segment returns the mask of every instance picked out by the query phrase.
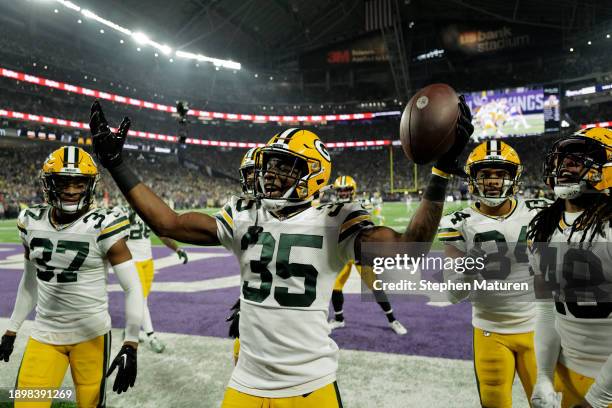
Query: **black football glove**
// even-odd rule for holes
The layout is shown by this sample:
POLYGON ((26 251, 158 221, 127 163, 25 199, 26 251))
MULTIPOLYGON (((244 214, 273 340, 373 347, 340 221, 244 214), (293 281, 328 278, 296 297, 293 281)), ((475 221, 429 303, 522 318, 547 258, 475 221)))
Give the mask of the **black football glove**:
POLYGON ((113 390, 119 394, 127 391, 129 387, 133 387, 137 376, 137 351, 134 347, 124 344, 118 354, 113 361, 106 375, 106 378, 110 376, 117 367, 118 371, 113 386, 113 390))
POLYGON ((131 124, 129 117, 124 117, 116 133, 113 133, 109 127, 100 104, 96 99, 91 108, 89 125, 93 140, 93 150, 101 164, 106 168, 110 169, 119 166, 122 162, 122 149, 131 124))
POLYGON ((179 259, 181 259, 183 264, 186 264, 188 261, 188 257, 186 252, 182 249, 177 249, 176 254, 178 255, 179 259))
POLYGON ((229 329, 229 336, 233 338, 239 338, 239 329, 240 307, 240 298, 231 309, 232 313, 226 320, 227 322, 231 322, 229 329))
POLYGON ((435 167, 444 172, 450 174, 454 174, 463 177, 467 176, 458 163, 458 158, 466 147, 474 130, 472 123, 472 115, 463 95, 459 96, 459 117, 457 121, 455 142, 448 152, 446 153, 436 162, 435 167))
POLYGON ((16 336, 7 335, 3 335, 1 339, 0 346, 0 360, 4 360, 5 362, 9 362, 9 358, 13 350, 15 340, 16 336))

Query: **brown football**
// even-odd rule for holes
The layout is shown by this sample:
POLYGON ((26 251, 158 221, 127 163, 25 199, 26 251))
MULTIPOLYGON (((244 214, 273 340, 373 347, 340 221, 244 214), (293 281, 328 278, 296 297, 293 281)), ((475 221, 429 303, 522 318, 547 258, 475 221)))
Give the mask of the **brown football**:
POLYGON ((459 98, 453 88, 446 84, 438 83, 427 86, 420 90, 410 99, 403 112, 400 124, 400 138, 404 152, 409 159, 418 164, 427 164, 435 161, 452 147, 455 141, 456 127, 460 112, 458 104, 459 98))

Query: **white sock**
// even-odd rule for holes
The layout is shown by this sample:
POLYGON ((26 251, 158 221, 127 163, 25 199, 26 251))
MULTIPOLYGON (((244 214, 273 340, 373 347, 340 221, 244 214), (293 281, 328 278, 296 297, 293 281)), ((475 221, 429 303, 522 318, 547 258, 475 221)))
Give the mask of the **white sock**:
POLYGON ((148 302, 146 298, 144 299, 143 318, 142 327, 144 332, 148 334, 154 332, 150 312, 148 306, 148 302))

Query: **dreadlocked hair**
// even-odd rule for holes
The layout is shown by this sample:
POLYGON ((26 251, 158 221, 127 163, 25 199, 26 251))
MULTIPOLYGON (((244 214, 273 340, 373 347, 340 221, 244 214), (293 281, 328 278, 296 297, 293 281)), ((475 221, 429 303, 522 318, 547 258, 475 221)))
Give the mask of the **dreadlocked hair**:
MULTIPOLYGON (((580 241, 581 247, 588 235, 588 243, 591 243, 597 234, 606 237, 603 228, 605 223, 612 221, 612 198, 606 194, 596 194, 589 197, 590 203, 572 225, 571 229, 567 242, 569 243, 573 235, 578 231, 582 232, 580 241)), ((527 238, 536 242, 548 242, 554 231, 557 227, 565 208, 563 199, 558 199, 550 206, 542 210, 534 217, 530 223, 527 238)))
POLYGON ((582 230, 582 234, 580 244, 584 243, 587 236, 589 234, 589 245, 598 234, 605 238, 605 234, 603 228, 605 223, 612 221, 612 199, 606 194, 595 194, 593 201, 576 220, 573 224, 568 241, 569 242, 575 231, 582 230))
POLYGON ((548 242, 559 222, 564 212, 564 199, 557 198, 551 205, 538 212, 530 222, 527 235, 527 239, 537 243, 548 242))

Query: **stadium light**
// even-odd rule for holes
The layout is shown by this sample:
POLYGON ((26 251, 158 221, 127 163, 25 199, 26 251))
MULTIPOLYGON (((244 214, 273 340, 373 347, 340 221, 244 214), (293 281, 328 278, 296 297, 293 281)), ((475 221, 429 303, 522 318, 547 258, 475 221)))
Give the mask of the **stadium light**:
POLYGON ((67 8, 71 9, 78 12, 82 9, 79 6, 75 4, 70 1, 64 0, 56 0, 57 2, 61 4, 67 8))
POLYGON ((148 36, 145 34, 141 32, 136 32, 132 33, 132 36, 137 43, 143 45, 147 44, 150 40, 148 36))
POLYGON ((82 24, 82 20, 80 19, 78 19, 77 22, 78 24, 82 24))
POLYGON ((606 38, 610 39, 608 38, 610 38, 610 34, 606 34, 606 38))
POLYGON ((201 54, 197 54, 180 50, 177 50, 175 54, 178 57, 186 59, 191 59, 196 60, 202 62, 211 62, 216 67, 216 71, 220 67, 237 70, 241 70, 241 64, 233 61, 227 60, 222 60, 205 56, 201 54))
POLYGON ((112 22, 101 17, 91 11, 87 9, 81 9, 81 14, 88 18, 96 21, 100 23, 116 30, 126 35, 130 35, 132 34, 131 30, 130 30, 112 22))
MULTIPOLYGON (((173 53, 173 49, 168 45, 159 43, 150 39, 147 35, 139 31, 132 31, 100 16, 88 9, 83 8, 68 0, 53 0, 65 7, 78 12, 88 19, 91 19, 133 38, 139 45, 148 45, 168 56, 173 53)), ((176 56, 193 59, 204 62, 210 62, 216 67, 220 67, 228 69, 237 70, 241 70, 241 64, 237 62, 229 60, 224 60, 187 52, 180 52, 187 55, 180 55, 178 50, 176 56)), ((104 30, 100 29, 100 33, 103 34, 104 30)), ((82 22, 79 18, 78 23, 81 24, 82 22)), ((56 14, 59 11, 55 9, 56 14)))
POLYGON ((54 9, 54 13, 59 13, 59 10, 58 9, 54 9))
POLYGON ((592 42, 590 40, 586 43, 589 45, 592 45, 592 42))

